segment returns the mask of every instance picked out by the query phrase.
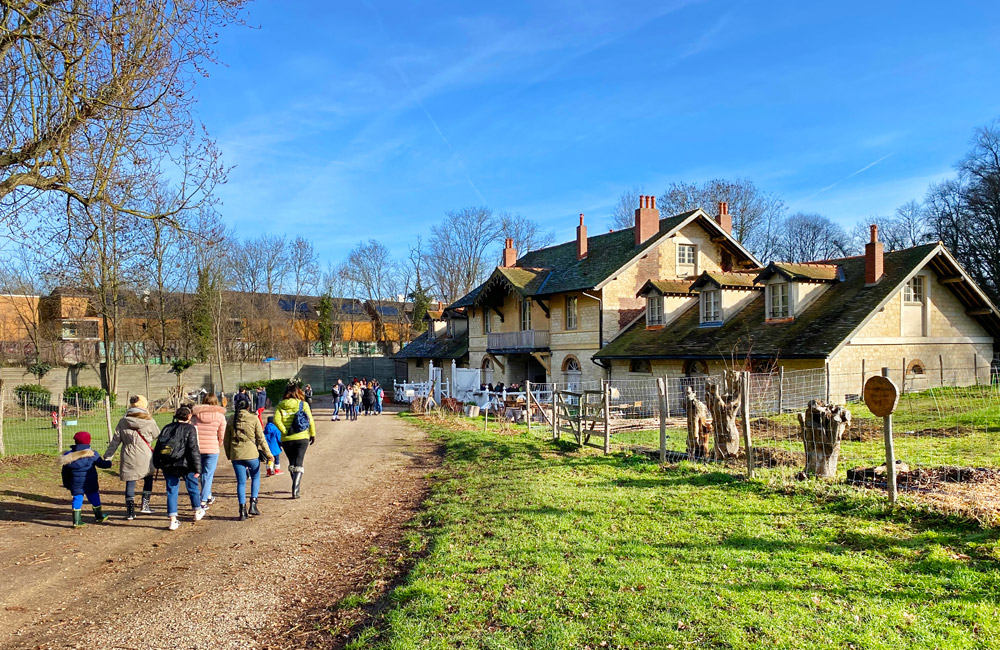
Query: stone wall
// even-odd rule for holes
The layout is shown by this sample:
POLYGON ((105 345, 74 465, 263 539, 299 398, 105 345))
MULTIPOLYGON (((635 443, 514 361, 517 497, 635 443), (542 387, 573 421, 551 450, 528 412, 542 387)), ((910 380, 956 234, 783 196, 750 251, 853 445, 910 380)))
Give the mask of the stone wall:
MULTIPOLYGON (((395 360, 387 357, 360 357, 348 359, 341 357, 305 357, 293 360, 285 360, 268 363, 223 363, 224 386, 227 392, 234 391, 238 383, 271 379, 299 377, 305 383, 310 383, 317 392, 326 391, 336 382, 337 378, 374 377, 384 385, 391 386, 395 373, 395 360)), ((178 381, 168 365, 121 365, 118 374, 118 394, 123 397, 127 394, 142 393, 154 399, 165 397, 178 381)), ((102 386, 97 366, 88 366, 78 371, 62 367, 53 368, 40 382, 54 394, 72 385, 102 386)), ((183 373, 183 384, 187 392, 202 388, 219 390, 223 384, 219 377, 218 367, 214 364, 196 364, 183 373)), ((8 389, 13 389, 17 384, 36 383, 35 377, 22 368, 9 367, 0 369, 0 376, 8 389)))

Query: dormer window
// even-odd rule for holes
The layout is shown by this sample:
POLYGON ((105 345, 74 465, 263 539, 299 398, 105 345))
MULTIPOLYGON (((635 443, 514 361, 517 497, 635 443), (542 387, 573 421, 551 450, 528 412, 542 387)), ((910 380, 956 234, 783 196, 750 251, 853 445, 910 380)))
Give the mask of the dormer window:
POLYGON ((448 320, 446 326, 446 331, 448 336, 454 339, 455 333, 455 322, 451 320, 448 320))
POLYGON ((647 320, 647 326, 660 326, 664 324, 663 296, 657 295, 651 295, 647 297, 647 308, 646 312, 647 320))
POLYGON ((722 320, 721 298, 719 289, 709 289, 702 291, 700 295, 701 313, 701 324, 719 324, 722 320))
POLYGON ((790 317, 789 302, 789 284, 786 282, 776 282, 767 285, 767 304, 768 308, 767 319, 786 319, 790 317))
POLYGON ((677 247, 676 260, 676 273, 679 278, 697 274, 697 247, 693 244, 678 243, 677 247))

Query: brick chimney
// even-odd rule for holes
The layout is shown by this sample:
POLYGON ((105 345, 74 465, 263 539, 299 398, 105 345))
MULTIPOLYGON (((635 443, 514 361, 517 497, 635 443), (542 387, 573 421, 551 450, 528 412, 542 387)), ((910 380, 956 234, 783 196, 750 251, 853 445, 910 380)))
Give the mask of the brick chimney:
POLYGON ((870 227, 871 231, 871 241, 866 245, 865 252, 865 278, 866 286, 872 286, 878 283, 884 275, 883 268, 883 259, 884 247, 882 242, 878 241, 878 226, 873 223, 870 227))
POLYGON ((517 251, 513 246, 513 242, 512 238, 507 238, 505 241, 505 247, 503 251, 503 258, 501 266, 505 268, 513 267, 516 265, 517 255, 517 251))
POLYGON ((718 213, 716 217, 716 222, 728 233, 732 234, 732 220, 728 210, 728 203, 719 201, 718 204, 718 213))
POLYGON ((587 227, 584 224, 584 214, 580 213, 580 222, 577 228, 577 259, 580 260, 584 259, 588 253, 587 227))
POLYGON ((638 246, 644 243, 659 232, 659 212, 656 208, 655 203, 655 197, 651 196, 640 196, 640 206, 635 212, 635 224, 634 228, 635 240, 635 245, 638 246))

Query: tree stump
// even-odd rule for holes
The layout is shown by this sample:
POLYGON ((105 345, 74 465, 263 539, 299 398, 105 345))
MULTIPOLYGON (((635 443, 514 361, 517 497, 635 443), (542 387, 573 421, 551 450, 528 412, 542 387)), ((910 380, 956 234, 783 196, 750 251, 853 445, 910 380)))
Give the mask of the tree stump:
POLYGON ((830 405, 821 400, 811 400, 804 414, 799 412, 798 417, 803 438, 806 458, 805 473, 824 478, 832 478, 836 476, 842 436, 851 422, 851 412, 842 406, 830 405))
POLYGON ((721 460, 737 457, 740 446, 740 435, 736 423, 736 419, 741 407, 742 397, 742 384, 738 373, 731 371, 726 371, 721 389, 728 391, 721 394, 719 382, 713 379, 706 380, 706 403, 712 418, 713 446, 711 458, 721 460))
POLYGON ((698 399, 693 389, 688 385, 686 399, 687 427, 688 434, 687 439, 687 453, 689 458, 704 458, 708 456, 708 437, 711 431, 711 427, 708 422, 708 413, 706 405, 698 399))

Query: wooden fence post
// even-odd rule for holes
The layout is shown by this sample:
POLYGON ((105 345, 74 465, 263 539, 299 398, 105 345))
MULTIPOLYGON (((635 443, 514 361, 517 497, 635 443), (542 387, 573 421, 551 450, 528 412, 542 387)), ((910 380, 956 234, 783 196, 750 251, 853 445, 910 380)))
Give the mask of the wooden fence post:
POLYGON ((4 380, 0 379, 0 458, 6 455, 3 431, 3 427, 5 404, 5 384, 4 380))
POLYGON ((861 386, 861 390, 858 395, 862 402, 863 401, 864 389, 865 382, 866 378, 866 372, 865 368, 866 360, 863 358, 861 361, 861 371, 862 377, 861 386))
POLYGON ((944 387, 945 383, 944 382, 944 372, 943 359, 943 355, 939 355, 940 382, 940 387, 944 387))
POLYGON ((974 367, 975 381, 975 385, 979 386, 978 367, 978 355, 976 352, 974 355, 974 367))
POLYGON ((110 442, 113 435, 111 414, 110 397, 107 395, 105 395, 104 400, 104 407, 108 441, 110 442))
POLYGON ((558 417, 557 398, 558 394, 555 386, 553 386, 552 405, 552 437, 553 441, 559 440, 558 425, 558 417))
MULTIPOLYGON (((886 472, 887 488, 890 504, 895 504, 897 500, 896 468, 892 426, 892 413, 884 417, 884 439, 886 462, 886 472)), ((889 378, 889 367, 882 367, 882 377, 889 378)))
POLYGON ((779 365, 778 376, 778 397, 777 412, 782 415, 783 412, 783 387, 784 367, 779 365))
POLYGON ((830 378, 831 378, 829 362, 825 363, 826 393, 826 401, 829 405, 830 401, 831 393, 830 378))
POLYGON ((530 437, 531 431, 531 384, 530 380, 525 380, 525 399, 526 411, 527 431, 530 437))
POLYGON ((906 379, 906 359, 907 358, 903 357, 902 362, 902 381, 900 391, 901 395, 906 392, 906 385, 905 387, 906 379))
POLYGON ((604 427, 604 454, 610 454, 610 402, 611 388, 609 382, 602 380, 604 384, 603 389, 603 399, 602 399, 604 427))
POLYGON ((63 410, 62 406, 63 396, 63 392, 58 392, 56 398, 56 403, 57 443, 58 452, 61 453, 63 449, 63 410))
POLYGON ((747 473, 748 479, 754 479, 754 459, 750 426, 750 388, 751 384, 749 371, 744 371, 742 379, 743 383, 743 398, 741 406, 741 416, 744 432, 743 439, 747 464, 747 473))
POLYGON ((666 413, 666 417, 669 418, 671 417, 671 409, 669 395, 669 377, 665 374, 662 379, 663 379, 663 394, 664 406, 666 413))
POLYGON ((657 380, 657 385, 660 401, 660 415, 659 419, 660 433, 660 463, 666 463, 666 430, 667 408, 666 381, 666 377, 659 377, 657 380))

